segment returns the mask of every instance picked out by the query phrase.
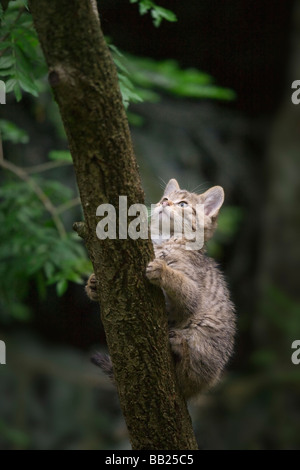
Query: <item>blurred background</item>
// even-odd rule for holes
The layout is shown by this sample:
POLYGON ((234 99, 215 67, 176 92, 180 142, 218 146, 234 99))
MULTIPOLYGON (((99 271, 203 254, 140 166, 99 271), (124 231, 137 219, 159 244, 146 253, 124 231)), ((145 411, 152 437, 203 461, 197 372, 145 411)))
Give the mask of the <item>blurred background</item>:
MULTIPOLYGON (((291 362, 293 340, 300 340, 299 274, 299 213, 300 107, 291 103, 291 83, 300 78, 300 0, 282 2, 234 0, 226 2, 211 0, 160 0, 158 4, 168 10, 153 9, 140 16, 138 5, 122 0, 102 0, 99 4, 101 23, 117 65, 125 106, 129 101, 128 114, 147 204, 158 202, 165 182, 174 177, 187 189, 201 192, 216 184, 224 186, 226 200, 220 216, 219 229, 208 248, 225 272, 237 311, 238 325, 235 354, 220 385, 210 392, 191 402, 189 406, 200 449, 300 449, 300 366, 291 362), (160 16, 165 18, 157 28, 160 16)), ((6 343, 6 365, 0 365, 0 449, 129 449, 130 445, 114 388, 89 361, 92 350, 105 350, 105 335, 101 324, 98 305, 90 302, 84 292, 84 282, 92 269, 83 245, 72 231, 72 223, 82 219, 74 175, 63 128, 46 79, 46 71, 28 12, 18 13, 23 2, 15 2, 2 18, 0 48, 0 76, 8 78, 7 103, 0 107, 4 159, 0 163, 0 339, 6 343)))

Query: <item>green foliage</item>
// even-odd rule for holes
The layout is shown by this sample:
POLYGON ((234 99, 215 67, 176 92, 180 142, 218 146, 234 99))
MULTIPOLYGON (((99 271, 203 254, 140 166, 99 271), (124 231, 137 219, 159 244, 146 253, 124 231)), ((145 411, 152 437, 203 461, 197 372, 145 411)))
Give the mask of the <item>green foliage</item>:
POLYGON ((8 140, 15 144, 20 143, 24 144, 28 143, 29 139, 29 137, 27 133, 22 129, 21 129, 13 123, 9 121, 5 120, 0 120, 0 122, 1 136, 3 141, 8 140))
POLYGON ((68 151, 50 151, 48 155, 49 159, 52 160, 59 161, 72 162, 72 158, 70 152, 68 151))
POLYGON ((32 18, 29 12, 27 11, 25 2, 21 1, 10 2, 6 11, 1 16, 0 62, 0 76, 6 82, 6 93, 14 92, 17 102, 22 98, 22 91, 27 92, 37 97, 43 86, 41 79, 46 75, 46 66, 40 48, 38 39, 32 23, 32 18))
MULTIPOLYGON (((65 230, 61 214, 73 205, 74 196, 69 189, 57 182, 37 176, 33 178, 30 173, 20 169, 21 173, 17 171, 13 177, 11 172, 5 172, 0 191, 0 235, 3 242, 0 248, 0 276, 2 280, 0 288, 0 315, 7 320, 11 316, 21 319, 27 319, 30 313, 26 305, 26 301, 30 286, 34 285, 41 299, 46 295, 47 285, 55 284, 57 294, 62 295, 66 290, 69 282, 82 282, 83 276, 89 274, 92 268, 77 236, 65 230)), ((118 72, 119 82, 125 108, 131 103, 159 100, 159 91, 167 92, 180 97, 230 99, 234 96, 231 91, 215 86, 210 76, 194 69, 182 70, 175 61, 170 60, 157 62, 153 60, 126 55, 111 44, 109 46, 118 72)), ((47 69, 26 1, 19 0, 9 2, 7 10, 0 9, 1 32, 0 37, 0 78, 6 83, 6 93, 14 93, 18 102, 22 97, 22 93, 26 92, 36 97, 47 89, 46 75, 47 69)), ((131 3, 138 3, 141 14, 151 13, 155 27, 159 26, 163 20, 176 21, 174 13, 148 0, 131 0, 131 3)), ((26 144, 29 140, 28 134, 13 123, 6 120, 0 120, 2 139, 17 144, 26 144)), ((70 151, 53 151, 48 156, 50 161, 46 165, 47 169, 56 165, 71 163, 70 151)), ((139 116, 127 111, 130 121, 137 125, 142 122, 139 116)))
MULTIPOLYGON (((233 91, 214 85, 212 77, 195 69, 182 70, 175 61, 169 60, 157 62, 153 60, 126 55, 120 52, 114 45, 110 44, 111 52, 118 71, 119 82, 125 108, 127 109, 130 103, 136 103, 144 101, 156 101, 160 98, 155 90, 168 92, 176 96, 196 98, 208 98, 228 100, 235 98, 233 91)), ((22 97, 22 90, 36 97, 48 86, 44 79, 48 71, 41 51, 36 33, 33 27, 32 18, 23 1, 10 2, 6 11, 1 15, 0 62, 0 76, 5 81, 7 94, 13 91, 18 102, 22 97)), ((170 21, 176 21, 176 16, 170 11, 158 6, 154 2, 147 0, 129 0, 133 3, 139 3, 140 14, 150 12, 157 27, 163 19, 170 21)), ((131 115, 133 122, 138 121, 131 115)))
POLYGON ((227 243, 231 241, 232 237, 236 234, 239 227, 241 223, 243 218, 243 214, 242 210, 238 207, 234 206, 227 206, 222 208, 222 210, 219 215, 218 222, 219 240, 220 238, 223 243, 227 243))
POLYGON ((164 91, 179 97, 202 98, 209 98, 227 100, 232 100, 235 96, 234 91, 216 86, 212 77, 205 73, 193 68, 185 70, 181 69, 176 61, 172 60, 156 61, 145 58, 139 58, 127 55, 127 68, 134 84, 143 90, 152 88, 164 91))
POLYGON ((170 22, 176 22, 177 20, 176 15, 171 11, 157 5, 151 0, 130 0, 130 3, 138 3, 139 7, 139 11, 141 15, 143 15, 150 12, 153 22, 154 26, 159 27, 163 19, 170 22))
POLYGON ((288 294, 277 287, 272 285, 265 288, 263 299, 261 306, 261 314, 267 318, 269 322, 280 334, 285 336, 287 343, 291 343, 295 339, 300 338, 300 325, 299 321, 300 313, 300 304, 288 294))
POLYGON ((27 435, 23 432, 18 430, 13 427, 8 425, 1 419, 0 420, 0 436, 9 443, 22 448, 27 448, 29 445, 29 439, 27 435))
MULTIPOLYGON (((76 234, 68 233, 63 237, 58 236, 57 228, 41 201, 37 197, 31 186, 26 182, 11 180, 7 180, 0 190, 0 237, 2 241, 0 248, 0 276, 1 280, 0 293, 2 319, 6 319, 11 315, 16 318, 26 320, 30 314, 25 303, 29 290, 29 285, 33 283, 40 298, 44 298, 46 294, 46 286, 50 284, 56 284, 57 295, 61 295, 66 291, 69 281, 82 283, 84 275, 88 275, 92 269, 91 264, 87 259, 86 254, 76 234)), ((44 180, 37 178, 36 182, 42 189, 45 195, 58 205, 69 201, 72 194, 71 190, 57 182, 44 180)))
POLYGON ((120 89, 122 96, 124 106, 127 111, 130 103, 136 103, 146 101, 152 101, 160 98, 154 93, 151 95, 150 93, 146 94, 144 89, 135 86, 133 78, 130 73, 128 67, 129 63, 127 58, 117 47, 112 44, 108 44, 115 64, 117 68, 120 89))
POLYGON ((218 258, 222 257, 224 247, 230 243, 235 236, 243 219, 243 214, 242 210, 238 207, 234 206, 226 206, 222 208, 218 217, 218 228, 214 236, 208 243, 208 252, 210 256, 218 258))
MULTIPOLYGON (((201 99, 231 100, 235 99, 235 94, 233 90, 227 89, 214 84, 214 79, 208 74, 193 68, 182 70, 177 62, 173 60, 156 61, 152 59, 132 56, 132 55, 122 53, 116 46, 109 44, 113 59, 117 67, 120 89, 122 94, 124 107, 128 109, 129 104, 147 101, 150 102, 157 102, 160 98, 159 92, 166 92, 174 96, 201 99)), ((132 124, 140 124, 135 115, 128 114, 128 118, 132 124)))
MULTIPOLYGON (((37 186, 42 194, 50 203, 58 218, 63 211, 64 205, 74 198, 73 191, 55 180, 43 179, 40 175, 34 178, 25 173, 26 177, 25 181, 18 179, 10 173, 6 173, 0 189, 0 237, 2 241, 0 248, 0 316, 3 321, 7 321, 11 317, 21 320, 27 320, 31 315, 26 303, 29 292, 30 286, 34 288, 40 298, 45 298, 48 284, 56 284, 56 291, 58 295, 63 295, 68 286, 68 282, 82 283, 84 278, 93 270, 78 236, 72 232, 64 235, 60 234, 47 205, 38 195, 36 190, 37 186)), ((8 120, 0 120, 0 127, 3 140, 7 140, 13 143, 26 143, 30 140, 27 133, 8 120)), ((49 155, 50 160, 70 163, 70 153, 66 151, 52 151, 49 155)))

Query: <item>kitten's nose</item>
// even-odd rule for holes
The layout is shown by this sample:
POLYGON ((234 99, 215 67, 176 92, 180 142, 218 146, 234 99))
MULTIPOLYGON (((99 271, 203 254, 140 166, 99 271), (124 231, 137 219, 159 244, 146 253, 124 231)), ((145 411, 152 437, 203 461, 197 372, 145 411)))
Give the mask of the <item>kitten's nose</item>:
POLYGON ((168 200, 164 200, 162 203, 163 206, 167 206, 168 204, 168 206, 172 205, 172 202, 168 200))

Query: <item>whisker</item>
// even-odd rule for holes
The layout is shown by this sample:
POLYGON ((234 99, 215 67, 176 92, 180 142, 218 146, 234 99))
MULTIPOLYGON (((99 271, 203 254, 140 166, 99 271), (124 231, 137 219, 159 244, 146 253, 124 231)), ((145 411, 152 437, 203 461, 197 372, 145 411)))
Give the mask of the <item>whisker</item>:
POLYGON ((198 185, 193 189, 190 191, 194 193, 194 192, 198 193, 198 191, 205 189, 207 189, 203 186, 209 185, 209 182, 205 181, 207 182, 204 182, 198 185))
POLYGON ((165 188, 167 184, 163 179, 164 178, 158 177, 161 181, 160 186, 163 190, 165 188))

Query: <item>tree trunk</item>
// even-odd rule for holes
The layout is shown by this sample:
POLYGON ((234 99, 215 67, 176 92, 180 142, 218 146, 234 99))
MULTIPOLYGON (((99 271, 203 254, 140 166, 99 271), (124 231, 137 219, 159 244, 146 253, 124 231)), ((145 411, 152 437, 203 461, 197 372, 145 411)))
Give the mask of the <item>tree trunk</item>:
POLYGON ((148 282, 145 276, 145 268, 150 259, 154 257, 151 240, 99 240, 96 235, 96 208, 103 203, 110 203, 115 207, 118 216, 119 195, 127 195, 129 206, 134 203, 143 203, 144 199, 125 112, 122 102, 115 68, 101 30, 95 0, 30 0, 29 4, 40 41, 49 69, 49 80, 58 104, 68 138, 84 213, 85 223, 76 228, 84 239, 97 276, 102 319, 111 356, 122 410, 127 424, 133 449, 198 449, 186 405, 178 390, 168 341, 166 316, 162 292, 148 282))

